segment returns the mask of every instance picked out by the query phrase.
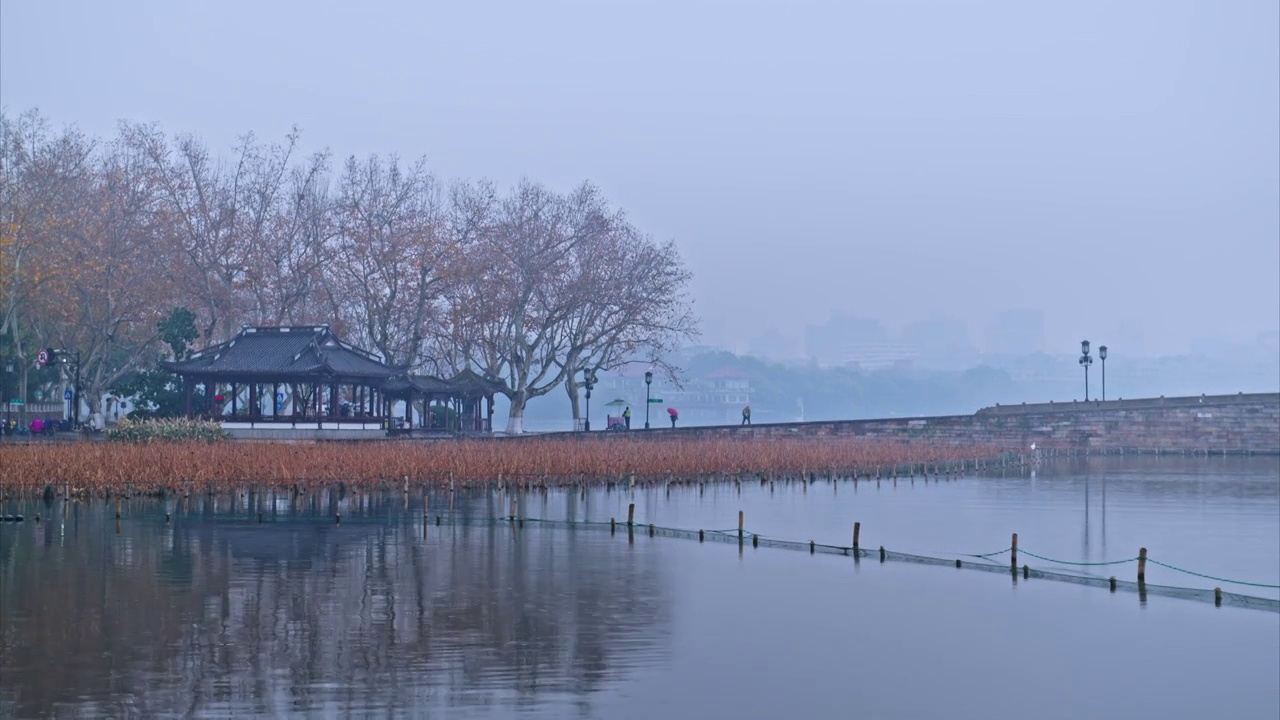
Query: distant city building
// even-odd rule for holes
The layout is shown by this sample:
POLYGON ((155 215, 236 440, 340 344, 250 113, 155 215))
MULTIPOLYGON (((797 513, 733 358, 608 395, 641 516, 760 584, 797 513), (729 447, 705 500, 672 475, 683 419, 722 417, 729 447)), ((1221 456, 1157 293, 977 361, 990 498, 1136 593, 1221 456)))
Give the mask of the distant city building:
MULTIPOLYGON (((681 387, 677 388, 663 377, 655 375, 648 394, 650 398, 661 401, 650 404, 650 423, 657 428, 669 425, 666 408, 671 407, 678 411, 680 425, 710 425, 735 424, 740 421, 743 406, 750 403, 751 393, 749 377, 746 373, 730 367, 722 367, 703 376, 686 378, 681 387)), ((604 405, 621 399, 624 404, 606 407, 607 415, 620 416, 625 406, 632 407, 632 429, 643 428, 646 400, 644 373, 649 368, 641 364, 635 364, 601 375, 592 399, 604 405)))
POLYGON ((973 366, 978 360, 978 352, 970 338, 968 325, 954 317, 939 314, 904 325, 900 340, 917 351, 916 364, 933 369, 961 370, 973 366))
POLYGON ((751 390, 748 375, 744 372, 728 366, 711 372, 704 377, 690 378, 682 388, 665 387, 662 391, 662 408, 673 407, 680 413, 680 423, 688 425, 710 425, 735 424, 741 421, 743 407, 749 403, 751 390))
POLYGON ((772 328, 761 335, 754 337, 748 342, 747 351, 751 356, 766 360, 785 360, 792 359, 796 356, 795 342, 787 338, 777 328, 772 328))
POLYGON ((881 342, 883 343, 866 343, 845 345, 840 351, 838 364, 866 371, 911 367, 917 358, 918 354, 915 348, 903 343, 881 342))
POLYGON ((1043 352, 1045 347, 1045 319, 1043 311, 1032 309, 1018 309, 1000 312, 986 325, 985 353, 997 355, 1025 355, 1043 352))
POLYGON ((885 327, 877 320, 843 315, 833 315, 823 324, 806 326, 804 336, 805 354, 808 359, 824 366, 848 364, 849 348, 864 345, 871 345, 890 342, 889 334, 885 327))

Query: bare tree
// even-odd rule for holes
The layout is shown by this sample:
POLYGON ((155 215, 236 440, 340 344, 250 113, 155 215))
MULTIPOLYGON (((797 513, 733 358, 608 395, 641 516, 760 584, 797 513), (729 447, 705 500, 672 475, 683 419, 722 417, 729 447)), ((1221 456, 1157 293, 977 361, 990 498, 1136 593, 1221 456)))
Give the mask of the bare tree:
POLYGON ((463 247, 465 258, 452 299, 455 342, 465 344, 464 360, 486 376, 504 381, 510 405, 507 433, 522 433, 524 410, 530 399, 544 395, 562 382, 567 374, 564 356, 569 340, 566 324, 579 294, 574 286, 573 259, 576 250, 610 228, 607 205, 596 188, 585 184, 565 197, 525 180, 490 208, 492 216, 477 224, 475 240, 463 247))
POLYGON ((64 185, 64 191, 73 192, 79 212, 64 214, 59 233, 49 239, 41 268, 50 277, 46 291, 35 296, 33 326, 56 346, 76 351, 80 363, 82 396, 91 408, 107 388, 151 358, 157 336, 156 324, 175 297, 168 258, 163 251, 169 227, 160 182, 148 158, 137 147, 125 142, 112 142, 94 155, 90 172, 64 185))
POLYGON ((588 242, 576 248, 573 258, 575 276, 570 286, 575 292, 572 308, 565 321, 566 345, 564 355, 565 385, 575 422, 579 417, 579 380, 601 371, 612 370, 630 362, 643 362, 663 369, 672 379, 677 372, 661 359, 680 344, 697 336, 696 321, 686 292, 690 277, 673 242, 659 244, 633 227, 620 211, 610 216, 610 231, 593 235, 588 242))
POLYGON ((339 313, 363 343, 379 351, 387 363, 417 367, 426 361, 425 352, 439 312, 445 276, 442 271, 450 248, 444 237, 441 192, 422 159, 403 169, 397 159, 372 156, 362 161, 352 157, 346 161, 335 203, 336 249, 329 282, 339 313))
POLYGON ((262 198, 250 217, 265 216, 251 224, 246 259, 245 285, 253 298, 252 322, 262 324, 294 324, 314 321, 325 316, 327 309, 323 303, 316 302, 323 279, 323 269, 335 258, 337 229, 333 214, 333 200, 330 196, 328 173, 329 157, 327 153, 317 153, 300 165, 289 168, 286 180, 273 174, 255 179, 255 194, 262 198))
MULTIPOLYGON (((19 382, 18 396, 26 398, 28 388, 28 374, 33 364, 28 352, 28 341, 44 342, 31 321, 34 314, 32 302, 47 293, 55 275, 48 270, 47 252, 50 243, 79 210, 71 188, 83 182, 88 173, 93 143, 73 128, 53 133, 44 117, 33 109, 13 119, 0 112, 0 304, 0 340, 9 346, 5 354, 13 359, 19 382)), ((25 412, 19 410, 19 422, 25 422, 25 412)))
POLYGON ((123 130, 127 139, 145 152, 159 176, 169 208, 178 221, 175 238, 186 260, 180 276, 192 297, 198 298, 203 340, 206 344, 228 338, 240 321, 268 313, 265 307, 256 307, 250 286, 254 255, 269 234, 289 175, 289 163, 298 140, 297 128, 290 132, 282 145, 261 145, 251 133, 242 137, 235 150, 233 161, 227 166, 215 158, 204 144, 191 136, 181 136, 172 143, 152 126, 129 125, 123 130))

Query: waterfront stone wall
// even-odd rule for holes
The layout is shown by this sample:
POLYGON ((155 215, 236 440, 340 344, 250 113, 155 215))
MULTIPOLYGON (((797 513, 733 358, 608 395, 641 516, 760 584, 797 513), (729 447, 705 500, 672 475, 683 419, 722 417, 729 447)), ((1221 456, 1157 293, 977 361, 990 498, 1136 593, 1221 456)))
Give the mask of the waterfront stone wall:
MULTIPOLYGON (((1280 454, 1280 394, 1244 394, 1227 396, 1204 396, 986 407, 973 415, 816 422, 653 429, 646 432, 652 436, 767 438, 772 437, 856 437, 891 441, 951 444, 990 444, 1013 450, 1036 447, 1107 452, 1186 452, 1280 454)), ((598 438, 609 433, 591 433, 598 438)))

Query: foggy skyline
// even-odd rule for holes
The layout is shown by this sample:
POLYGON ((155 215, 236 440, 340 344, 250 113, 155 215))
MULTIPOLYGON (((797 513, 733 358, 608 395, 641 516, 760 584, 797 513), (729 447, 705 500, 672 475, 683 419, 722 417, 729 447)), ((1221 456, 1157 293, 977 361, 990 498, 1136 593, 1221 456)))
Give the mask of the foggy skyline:
POLYGON ((329 147, 336 157, 373 152, 425 157, 442 179, 489 178, 507 187, 526 175, 561 189, 591 179, 646 232, 676 241, 694 274, 692 290, 706 343, 741 348, 772 329, 799 345, 805 329, 835 314, 874 318, 893 330, 941 315, 959 318, 979 347, 987 324, 1003 310, 1043 310, 1047 352, 1071 352, 1082 338, 1151 354, 1184 353, 1207 340, 1247 344, 1280 326, 1280 11, 1274 2, 1027 5, 1016 3, 720 3, 424 5, 415 3, 127 4, 16 2, 0 4, 0 102, 9 114, 37 107, 56 125, 73 124, 93 135, 110 136, 119 120, 155 122, 167 133, 193 133, 224 154, 244 131, 275 141, 298 123, 306 151, 329 147))

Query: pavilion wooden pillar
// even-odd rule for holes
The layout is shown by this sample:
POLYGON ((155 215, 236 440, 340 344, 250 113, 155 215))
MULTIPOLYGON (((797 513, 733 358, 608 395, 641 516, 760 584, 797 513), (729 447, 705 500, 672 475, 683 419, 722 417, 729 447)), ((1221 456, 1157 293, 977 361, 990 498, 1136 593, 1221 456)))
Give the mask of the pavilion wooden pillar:
POLYGON ((183 376, 183 388, 185 408, 185 415, 190 419, 193 415, 193 398, 194 384, 191 377, 183 376))
POLYGON ((487 431, 492 433, 493 429, 493 420, 494 410, 493 395, 491 394, 486 395, 487 411, 487 431))
POLYGON ((238 413, 238 383, 233 382, 230 386, 231 400, 231 413, 233 417, 238 413))
POLYGON ((271 396, 272 410, 272 416, 273 420, 278 420, 279 416, 279 410, 282 403, 278 400, 279 394, 279 383, 277 382, 272 384, 272 392, 271 396))

